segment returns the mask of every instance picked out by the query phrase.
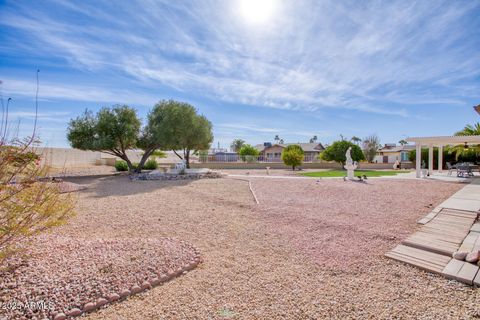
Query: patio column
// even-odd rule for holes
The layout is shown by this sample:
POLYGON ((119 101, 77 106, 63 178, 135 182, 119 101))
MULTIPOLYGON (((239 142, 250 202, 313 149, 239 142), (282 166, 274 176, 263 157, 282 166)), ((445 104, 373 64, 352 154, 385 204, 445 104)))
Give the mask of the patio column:
POLYGON ((433 173, 433 145, 429 145, 429 151, 428 170, 430 175, 434 174, 433 173))
POLYGON ((417 142, 416 145, 416 178, 420 178, 421 176, 421 144, 417 142))
POLYGON ((442 173, 443 169, 443 147, 441 144, 438 148, 438 172, 441 173, 442 173))

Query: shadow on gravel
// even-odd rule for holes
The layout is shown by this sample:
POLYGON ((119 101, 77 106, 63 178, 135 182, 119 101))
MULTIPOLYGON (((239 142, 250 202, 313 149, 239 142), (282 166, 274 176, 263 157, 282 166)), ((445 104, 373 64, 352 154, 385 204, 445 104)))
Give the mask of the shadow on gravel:
POLYGON ((84 177, 77 177, 65 178, 64 181, 66 181, 88 186, 89 187, 81 192, 89 194, 93 197, 125 196, 148 193, 161 189, 174 188, 188 185, 196 180, 192 179, 163 181, 159 180, 140 180, 132 181, 127 175, 120 175, 122 176, 84 177), (115 188, 111 187, 115 184, 115 188))

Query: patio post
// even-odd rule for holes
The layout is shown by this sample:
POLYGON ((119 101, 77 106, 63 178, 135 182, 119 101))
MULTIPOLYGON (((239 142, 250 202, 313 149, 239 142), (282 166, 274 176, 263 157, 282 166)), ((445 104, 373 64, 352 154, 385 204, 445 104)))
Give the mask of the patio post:
POLYGON ((428 170, 430 175, 434 174, 433 173, 433 146, 431 143, 429 146, 429 151, 428 158, 429 156, 428 165, 428 170))
POLYGON ((421 144, 417 142, 416 143, 416 178, 420 178, 421 176, 421 144))
POLYGON ((443 146, 441 145, 439 145, 438 150, 438 172, 441 173, 442 173, 443 169, 443 146))

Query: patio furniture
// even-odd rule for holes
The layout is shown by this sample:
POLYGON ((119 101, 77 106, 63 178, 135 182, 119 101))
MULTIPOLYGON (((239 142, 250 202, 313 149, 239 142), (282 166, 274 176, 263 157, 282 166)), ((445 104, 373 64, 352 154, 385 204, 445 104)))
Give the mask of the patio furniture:
POLYGON ((473 171, 473 167, 471 164, 467 163, 460 163, 462 164, 457 164, 456 169, 457 167, 457 177, 464 177, 464 178, 468 177, 472 177, 474 176, 473 171))
POLYGON ((448 175, 452 175, 452 171, 454 170, 458 170, 449 162, 446 162, 446 164, 448 171, 448 175))

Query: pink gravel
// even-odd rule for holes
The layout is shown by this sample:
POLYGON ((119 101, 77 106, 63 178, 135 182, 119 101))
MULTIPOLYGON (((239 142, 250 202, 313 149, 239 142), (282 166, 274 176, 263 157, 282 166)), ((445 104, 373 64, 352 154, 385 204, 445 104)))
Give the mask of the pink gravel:
MULTIPOLYGON (((202 251, 202 263, 195 270, 166 284, 88 314, 87 319, 314 319, 455 318, 478 317, 480 296, 475 289, 385 258, 383 254, 416 228, 416 220, 459 189, 463 185, 437 182, 373 179, 365 185, 337 180, 323 180, 317 184, 314 179, 250 179, 261 205, 254 203, 246 181, 223 179, 188 181, 130 181, 126 176, 100 178, 74 178, 72 182, 88 185, 88 189, 78 192, 77 216, 66 225, 54 231, 56 235, 83 241, 134 239, 160 240, 165 237, 184 239, 202 251)), ((36 256, 30 261, 32 269, 42 260, 42 256, 36 256)), ((76 278, 68 277, 69 282, 73 285, 76 278)))
POLYGON ((378 263, 378 258, 409 234, 418 219, 429 212, 440 202, 447 198, 454 192, 464 186, 457 184, 422 181, 390 179, 369 179, 368 183, 348 182, 338 179, 327 181, 323 180, 275 179, 273 184, 271 180, 251 178, 252 184, 260 203, 256 210, 272 229, 288 238, 294 245, 321 266, 331 270, 344 271, 354 271, 367 265, 378 263))
MULTIPOLYGON (((11 304, 17 302, 17 310, 6 307, 6 315, 11 319, 23 316, 52 317, 59 312, 65 313, 74 308, 83 309, 88 302, 96 303, 99 298, 107 298, 113 294, 119 294, 124 290, 129 290, 135 285, 139 285, 185 266, 196 257, 194 248, 186 243, 171 239, 132 238, 126 239, 83 239, 51 234, 37 237, 20 256, 7 260, 6 270, 0 271, 0 289, 2 293, 0 301, 11 304), (38 303, 42 301, 46 302, 47 306, 34 310, 30 308, 20 308, 20 303, 31 302, 38 303)), ((151 285, 147 284, 145 290, 151 285)))

